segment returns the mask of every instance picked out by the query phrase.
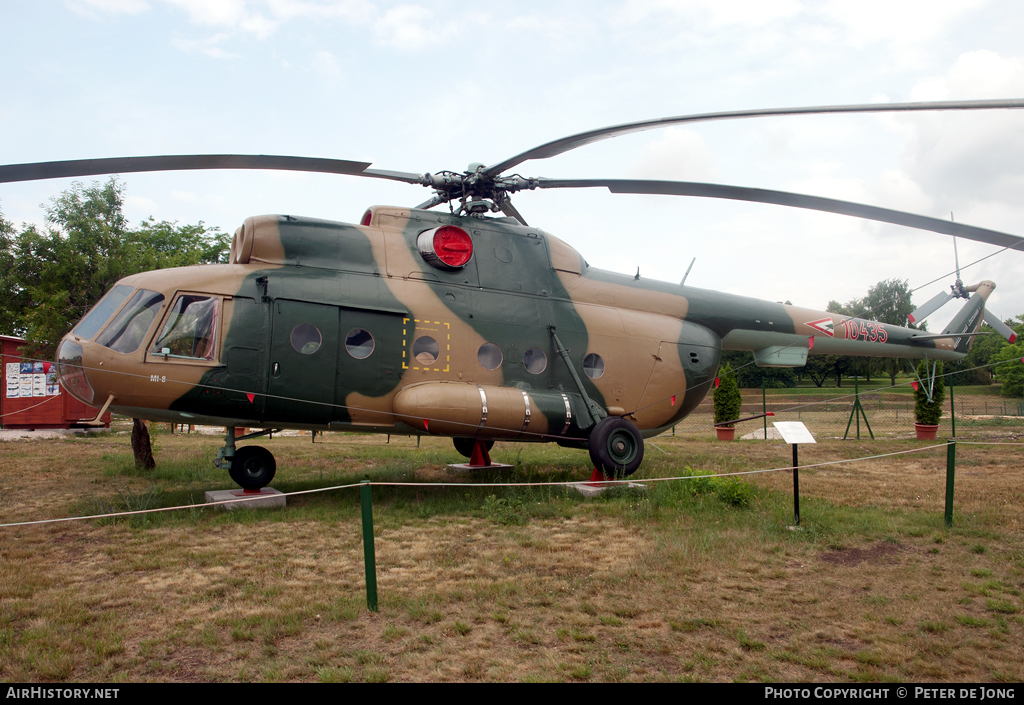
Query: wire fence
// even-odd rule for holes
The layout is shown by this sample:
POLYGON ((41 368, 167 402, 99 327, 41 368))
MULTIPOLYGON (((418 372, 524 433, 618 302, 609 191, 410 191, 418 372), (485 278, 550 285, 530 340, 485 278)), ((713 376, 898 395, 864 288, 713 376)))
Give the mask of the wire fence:
MULTIPOLYGON (((877 390, 854 392, 852 387, 795 394, 776 390, 744 389, 740 418, 772 411, 773 417, 737 424, 737 438, 764 438, 765 427, 771 437, 772 421, 802 421, 816 437, 829 438, 915 439, 914 396, 906 392, 877 390), (855 404, 859 398, 861 413, 855 413, 855 404)), ((954 392, 951 396, 947 387, 944 413, 939 425, 939 437, 952 437, 954 421, 956 438, 1024 435, 1024 402, 954 392)), ((715 437, 712 396, 708 396, 697 408, 674 428, 673 433, 696 437, 715 437)))

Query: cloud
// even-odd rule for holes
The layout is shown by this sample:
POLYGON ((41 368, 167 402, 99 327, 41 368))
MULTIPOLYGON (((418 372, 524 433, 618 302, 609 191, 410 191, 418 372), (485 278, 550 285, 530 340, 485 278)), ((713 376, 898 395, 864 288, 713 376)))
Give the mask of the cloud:
POLYGON ((333 82, 343 78, 344 73, 336 57, 330 51, 318 51, 314 56, 311 62, 311 66, 316 73, 329 82, 333 82))
POLYGON ((901 0, 897 3, 890 0, 860 0, 856 3, 851 3, 846 0, 834 0, 824 5, 823 16, 839 24, 845 29, 845 41, 855 46, 861 47, 878 42, 891 42, 905 45, 922 43, 937 36, 958 19, 985 4, 987 0, 901 0))
POLYGON ((613 15, 616 22, 638 23, 651 21, 656 15, 674 15, 679 18, 695 22, 707 23, 713 27, 722 27, 732 25, 742 25, 748 27, 758 27, 799 14, 802 10, 801 4, 796 0, 781 0, 774 2, 764 2, 760 0, 693 0, 683 3, 673 0, 633 0, 613 15))
POLYGON ((378 20, 374 24, 374 35, 377 43, 402 49, 411 50, 424 47, 433 42, 436 38, 433 31, 427 26, 431 16, 431 12, 422 6, 410 5, 400 5, 390 9, 378 20))
POLYGON ((137 14, 151 8, 149 4, 143 0, 67 0, 66 5, 79 14, 90 13, 89 10, 97 10, 114 14, 137 14))
POLYGON ((266 0, 266 9, 276 20, 285 21, 297 18, 342 18, 357 24, 366 24, 370 22, 376 13, 373 4, 364 0, 339 0, 332 2, 310 2, 306 0, 266 0))
POLYGON ((275 30, 279 22, 269 19, 259 12, 250 11, 246 0, 165 0, 163 1, 186 12, 189 17, 189 21, 195 24, 241 30, 254 34, 260 38, 266 38, 275 30))
POLYGON ((718 171, 709 147, 699 133, 689 130, 677 128, 666 129, 661 138, 648 144, 630 170, 630 178, 663 180, 714 181, 718 176, 718 171))
POLYGON ((222 59, 236 59, 241 57, 241 55, 227 51, 218 45, 231 37, 225 33, 220 33, 209 37, 196 40, 191 40, 180 38, 173 38, 170 43, 177 48, 187 53, 198 52, 213 58, 222 59))
POLYGON ((934 199, 927 194, 920 184, 898 169, 888 169, 883 171, 871 187, 875 195, 867 202, 876 205, 918 213, 925 213, 930 211, 934 204, 934 199))
MULTIPOLYGON (((1024 131, 1020 128, 1024 113, 1020 110, 997 110, 923 115, 915 119, 900 116, 900 120, 912 126, 901 166, 909 178, 919 182, 926 192, 936 194, 950 208, 961 209, 976 201, 1017 203, 1024 180, 1024 131)), ((1004 58, 990 51, 978 51, 962 54, 945 75, 919 82, 910 92, 914 100, 975 99, 1018 97, 1024 95, 1024 59, 1017 57, 1004 58)))
POLYGON ((81 15, 92 17, 97 17, 96 12, 111 14, 129 14, 134 15, 139 14, 149 9, 149 4, 143 0, 66 0, 65 4, 73 11, 81 15))
POLYGON ((928 66, 930 53, 935 50, 934 40, 945 33, 964 17, 986 4, 987 0, 901 0, 897 3, 890 0, 860 0, 854 4, 846 0, 832 0, 821 9, 821 20, 827 23, 835 23, 840 29, 840 41, 858 50, 863 50, 873 45, 884 44, 887 48, 884 64, 889 70, 928 66))
POLYGON ((963 53, 944 76, 919 82, 909 93, 912 100, 940 100, 964 98, 1018 98, 1024 89, 1024 59, 1017 57, 1003 58, 994 52, 986 50, 963 53))

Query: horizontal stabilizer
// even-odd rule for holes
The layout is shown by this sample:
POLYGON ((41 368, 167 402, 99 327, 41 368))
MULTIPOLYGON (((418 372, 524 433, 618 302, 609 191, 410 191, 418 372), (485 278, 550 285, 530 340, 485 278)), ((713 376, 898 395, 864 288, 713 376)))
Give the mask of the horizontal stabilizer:
MULTIPOLYGON (((951 337, 951 334, 946 334, 941 333, 937 334, 918 334, 910 336, 910 340, 916 341, 921 340, 942 339, 951 337)), ((972 337, 991 334, 988 332, 974 332, 972 333, 967 333, 957 334, 957 337, 972 337)))

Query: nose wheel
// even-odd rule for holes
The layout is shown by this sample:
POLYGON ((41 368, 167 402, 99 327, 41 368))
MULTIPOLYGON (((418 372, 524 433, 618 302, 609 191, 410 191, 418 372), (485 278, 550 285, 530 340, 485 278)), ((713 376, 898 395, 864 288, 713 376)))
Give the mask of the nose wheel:
POLYGON ((589 441, 589 453, 596 469, 601 471, 606 478, 621 477, 632 475, 642 462, 644 453, 644 441, 639 431, 634 424, 622 417, 609 416, 597 423, 591 433, 589 441))
POLYGON ((243 488, 249 490, 258 490, 268 485, 272 480, 276 472, 276 462, 273 455, 263 447, 255 446, 247 446, 236 449, 229 472, 232 479, 243 488))

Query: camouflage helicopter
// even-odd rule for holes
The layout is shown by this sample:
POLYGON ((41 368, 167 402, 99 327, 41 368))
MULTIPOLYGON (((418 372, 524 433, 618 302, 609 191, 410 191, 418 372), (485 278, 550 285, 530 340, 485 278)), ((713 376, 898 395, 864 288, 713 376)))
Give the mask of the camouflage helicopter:
POLYGON ((606 187, 614 193, 682 195, 754 201, 845 214, 1020 249, 1024 240, 1014 235, 862 204, 778 191, 693 182, 593 179, 563 180, 502 175, 528 160, 547 158, 613 136, 678 124, 725 119, 822 113, 1021 108, 1024 100, 859 105, 722 112, 642 121, 580 133, 536 147, 490 166, 474 163, 466 170, 419 174, 371 169, 370 163, 262 155, 194 155, 115 158, 0 166, 0 182, 116 173, 200 169, 282 169, 386 179, 429 187, 434 195, 416 208, 371 206, 356 225, 281 214, 248 217, 234 235, 229 263, 153 271, 122 278, 63 339, 56 354, 60 381, 70 394, 102 410, 155 421, 224 426, 227 434, 215 462, 245 489, 261 489, 272 480, 277 464, 268 449, 235 443, 283 428, 449 436, 472 464, 488 466, 490 445, 499 440, 550 442, 588 450, 595 467, 607 476, 632 474, 642 462, 645 438, 661 433, 693 411, 711 389, 723 350, 750 350, 759 366, 803 366, 809 353, 956 360, 965 356, 984 319, 1009 338, 1013 333, 984 308, 995 284, 957 285, 918 311, 918 320, 954 296, 969 299, 947 328, 938 334, 723 293, 598 270, 568 244, 528 222, 511 203, 510 194, 527 189, 606 187), (264 429, 236 439, 238 427, 264 429), (430 210, 447 202, 450 212, 430 210))

